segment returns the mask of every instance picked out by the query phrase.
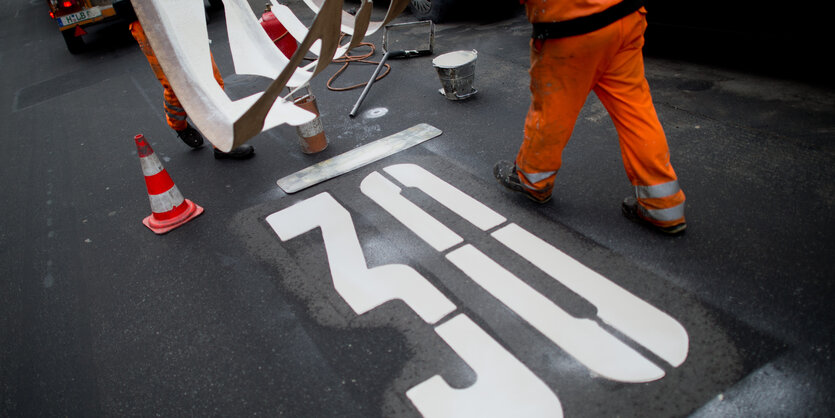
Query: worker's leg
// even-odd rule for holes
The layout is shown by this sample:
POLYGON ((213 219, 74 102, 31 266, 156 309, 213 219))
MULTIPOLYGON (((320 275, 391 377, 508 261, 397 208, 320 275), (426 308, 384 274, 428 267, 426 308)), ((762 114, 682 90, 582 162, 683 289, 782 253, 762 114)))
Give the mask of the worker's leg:
POLYGON ((561 166, 562 153, 570 138, 577 118, 598 76, 597 69, 614 50, 611 45, 615 33, 608 27, 590 34, 543 41, 532 40, 531 51, 531 67, 530 71, 532 100, 525 122, 524 139, 516 158, 516 164, 521 182, 534 196, 550 196, 556 174, 561 166))
POLYGON ((619 135, 623 162, 628 176, 635 189, 639 213, 641 217, 658 226, 667 227, 684 223, 684 207, 685 197, 678 184, 676 175, 671 164, 667 140, 656 113, 645 76, 642 53, 643 35, 646 25, 643 13, 637 12, 617 22, 623 35, 623 46, 611 61, 594 90, 610 114, 619 135))
MULTIPOLYGON (((181 105, 169 83, 155 55, 139 22, 135 21, 130 26, 130 31, 139 44, 151 67, 164 89, 164 108, 169 126, 176 131, 178 136, 188 145, 195 148, 200 147, 203 143, 203 137, 199 132, 188 124, 186 111, 181 105)), ((254 155, 254 148, 249 145, 242 145, 225 154, 214 148, 214 158, 246 159, 254 155)), ((224 89, 224 82, 219 70, 212 56, 210 56, 214 76, 220 87, 224 89)))
POLYGON ((164 108, 167 122, 171 128, 177 131, 181 131, 187 127, 186 114, 169 83, 149 43, 140 23, 137 21, 130 24, 130 30, 147 59, 155 75, 161 84, 164 90, 164 108))

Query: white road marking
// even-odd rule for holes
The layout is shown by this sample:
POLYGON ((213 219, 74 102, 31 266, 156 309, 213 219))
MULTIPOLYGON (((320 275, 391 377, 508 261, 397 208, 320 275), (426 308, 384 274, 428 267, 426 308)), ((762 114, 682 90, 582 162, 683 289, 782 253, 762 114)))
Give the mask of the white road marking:
MULTIPOLYGON (((597 308, 600 319, 648 349, 672 365, 677 367, 686 359, 689 348, 689 339, 686 331, 676 320, 610 281, 531 233, 514 224, 510 224, 493 233, 493 237, 591 303, 597 308)), ((485 231, 504 222, 504 217, 421 167, 411 164, 398 164, 383 169, 406 186, 418 188, 463 218, 485 231)), ((396 207, 388 205, 380 194, 374 200, 420 237, 427 241, 426 236, 434 237, 453 232, 435 220, 422 219, 431 216, 416 207, 423 214, 399 213, 396 207), (421 217, 420 224, 408 220, 421 217)), ((645 381, 653 376, 663 377, 663 372, 655 365, 631 377, 622 374, 599 370, 578 357, 585 365, 601 375, 624 381, 645 381)), ((537 321, 544 324, 543 320, 522 315, 528 322, 537 321)), ((492 294, 501 301, 503 291, 498 289, 492 294)))
MULTIPOLYGON (((390 300, 401 299, 429 324, 434 324, 455 310, 456 306, 413 268, 398 263, 368 269, 350 213, 328 193, 322 193, 267 217, 267 221, 283 242, 320 227, 335 289, 357 314, 363 314, 390 300)), ((436 327, 436 332, 478 375, 477 382, 467 389, 452 389, 438 374, 408 390, 406 394, 425 417, 562 416, 562 408, 556 395, 536 375, 467 317, 461 314, 436 327)), ((664 376, 663 370, 591 320, 575 318, 473 246, 468 244, 446 254, 447 259, 479 285, 571 356, 597 374, 612 380, 635 383, 657 380, 664 376)), ((677 368, 687 357, 689 341, 686 331, 676 320, 575 260, 548 243, 514 224, 508 224, 490 234, 497 240, 594 305, 600 318, 677 368)), ((402 189, 374 171, 361 182, 361 191, 440 253, 464 242, 459 235, 401 195, 402 189)), ((507 218, 420 167, 410 163, 385 167, 385 171, 408 187, 415 187, 486 232, 505 223, 507 218)))
POLYGON ((477 227, 486 231, 505 222, 505 218, 477 200, 466 194, 419 166, 412 164, 400 164, 386 167, 384 170, 407 187, 416 187, 428 195, 477 227))
POLYGON ((389 264, 368 269, 353 223, 350 213, 328 193, 322 193, 269 216, 265 219, 283 242, 316 228, 320 228, 325 246, 334 286, 336 290, 358 315, 367 312, 388 301, 398 299, 403 301, 429 324, 433 324, 456 309, 455 305, 414 269, 404 264, 389 264))
POLYGON ((407 199, 400 195, 401 189, 377 172, 373 172, 363 180, 360 187, 362 192, 383 208, 437 251, 441 252, 464 241, 462 237, 458 235, 407 199))
POLYGON ((474 281, 521 317, 550 340, 592 371, 604 377, 617 381, 634 383, 647 382, 659 379, 664 376, 664 371, 603 329, 593 320, 575 318, 471 245, 466 245, 447 254, 447 259, 460 269, 474 281))
POLYGON ((675 367, 681 365, 687 357, 689 346, 688 334, 682 325, 668 315, 602 276, 531 233, 514 224, 510 224, 493 233, 493 237, 549 275, 597 307, 597 317, 648 349, 675 367))
POLYGON ((436 375, 408 390, 406 394, 422 415, 429 418, 464 417, 482 418, 529 417, 563 417, 562 408, 558 398, 540 379, 463 313, 437 327, 436 331, 447 343, 477 374, 477 381, 468 388, 454 389, 447 384, 440 375, 436 375))

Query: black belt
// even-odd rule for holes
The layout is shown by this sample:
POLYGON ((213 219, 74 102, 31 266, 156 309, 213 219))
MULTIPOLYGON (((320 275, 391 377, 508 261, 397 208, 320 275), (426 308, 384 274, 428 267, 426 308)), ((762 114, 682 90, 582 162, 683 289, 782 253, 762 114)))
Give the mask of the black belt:
POLYGON ((629 15, 644 6, 644 0, 624 0, 619 3, 610 7, 602 12, 569 20, 557 22, 551 22, 533 23, 533 38, 542 40, 567 37, 589 33, 605 27, 629 15))

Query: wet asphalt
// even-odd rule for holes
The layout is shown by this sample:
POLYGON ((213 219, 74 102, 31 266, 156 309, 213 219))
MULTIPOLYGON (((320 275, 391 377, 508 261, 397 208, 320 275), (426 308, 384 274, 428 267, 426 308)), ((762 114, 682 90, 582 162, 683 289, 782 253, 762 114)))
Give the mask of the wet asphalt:
MULTIPOLYGON (((360 91, 332 92, 325 84, 339 66, 334 64, 311 83, 330 146, 314 156, 301 153, 295 128, 283 125, 251 139, 257 155, 248 161, 215 160, 208 145, 193 151, 180 142, 164 122, 161 89, 132 38, 119 26, 92 31, 85 54, 70 55, 42 3, 10 0, 0 20, 2 131, 0 261, 0 416, 251 415, 314 417, 421 416, 405 392, 437 374, 459 390, 478 382, 478 373, 405 304, 395 300, 358 315, 333 286, 327 252, 318 229, 281 242, 266 217, 325 192, 349 212, 368 267, 403 263, 424 276, 456 306, 454 315, 466 315, 552 391, 566 416, 829 416, 833 414, 833 249, 835 93, 828 81, 802 68, 814 64, 798 60, 796 68, 769 68, 729 47, 687 55, 692 40, 649 27, 645 70, 687 202, 688 232, 678 237, 663 236, 624 219, 619 202, 631 192, 620 158, 616 132, 599 100, 590 96, 577 122, 551 202, 540 206, 502 190, 491 177, 494 162, 515 156, 529 99, 527 68, 529 27, 520 8, 495 16, 461 16, 435 27, 435 54, 477 49, 476 96, 466 101, 445 100, 430 56, 390 61, 391 73, 373 86, 355 119, 347 116, 360 91), (365 177, 397 164, 417 164, 677 320, 687 332, 690 352, 681 366, 667 364, 633 342, 635 350, 663 366, 664 378, 648 383, 622 383, 594 374, 461 272, 360 191, 365 177), (275 185, 278 178, 424 122, 444 131, 441 136, 297 193, 287 195, 275 185), (132 136, 143 133, 183 194, 206 209, 202 216, 164 236, 153 235, 140 221, 151 212, 132 136)), ((402 194, 576 318, 595 319, 597 308, 512 253, 421 191, 404 187, 402 194)), ((214 55, 232 97, 241 97, 263 86, 266 80, 234 74, 222 12, 214 12, 208 25, 214 55)), ((334 83, 338 86, 366 81, 375 66, 354 63, 334 83)), ((370 36, 379 59, 382 35, 370 36)), ((288 2, 306 20, 302 2, 288 2)), ((601 324, 621 340, 627 337, 601 324)), ((407 12, 397 22, 414 20, 407 12)))

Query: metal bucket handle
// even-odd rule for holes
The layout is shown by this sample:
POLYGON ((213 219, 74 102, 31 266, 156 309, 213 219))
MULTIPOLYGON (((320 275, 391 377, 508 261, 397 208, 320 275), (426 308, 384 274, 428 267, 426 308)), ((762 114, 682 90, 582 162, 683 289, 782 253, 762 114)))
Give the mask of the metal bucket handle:
MULTIPOLYGON (((466 94, 460 96, 457 92, 453 94, 456 98, 456 100, 463 100, 468 98, 474 95, 478 92, 478 90, 472 87, 472 91, 466 94)), ((446 91, 442 88, 438 90, 440 94, 446 96, 446 91)))

